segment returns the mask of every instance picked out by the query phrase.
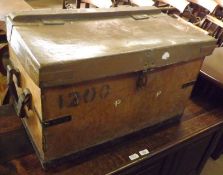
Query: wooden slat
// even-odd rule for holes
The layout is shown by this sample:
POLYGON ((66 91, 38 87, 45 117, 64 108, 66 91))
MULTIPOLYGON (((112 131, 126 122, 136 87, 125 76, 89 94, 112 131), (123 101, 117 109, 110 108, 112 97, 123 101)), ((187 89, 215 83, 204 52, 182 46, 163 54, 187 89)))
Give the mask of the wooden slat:
POLYGON ((208 15, 207 14, 206 19, 220 27, 223 28, 223 22, 215 17, 211 16, 212 15, 208 15))

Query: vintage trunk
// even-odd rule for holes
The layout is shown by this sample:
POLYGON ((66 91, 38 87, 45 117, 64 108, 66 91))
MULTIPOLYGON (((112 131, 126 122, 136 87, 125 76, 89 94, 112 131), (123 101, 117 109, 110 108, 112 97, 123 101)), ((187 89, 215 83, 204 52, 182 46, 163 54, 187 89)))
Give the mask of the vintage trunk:
POLYGON ((113 9, 96 9, 52 12, 48 11, 19 13, 8 16, 7 21, 8 38, 10 49, 10 57, 13 67, 19 70, 9 70, 8 78, 12 95, 19 94, 19 99, 15 97, 15 109, 22 118, 24 124, 36 149, 42 164, 46 164, 54 160, 85 150, 89 148, 121 137, 151 126, 173 119, 182 115, 186 103, 189 97, 204 57, 211 54, 215 46, 215 40, 190 26, 164 14, 154 7, 149 8, 113 9), (30 103, 29 91, 32 98, 30 103))

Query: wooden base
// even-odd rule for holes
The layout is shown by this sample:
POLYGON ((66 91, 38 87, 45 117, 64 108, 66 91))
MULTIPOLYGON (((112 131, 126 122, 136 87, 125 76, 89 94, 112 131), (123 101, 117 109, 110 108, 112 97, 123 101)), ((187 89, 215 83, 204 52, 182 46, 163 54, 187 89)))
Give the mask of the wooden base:
MULTIPOLYGON (((84 157, 90 156, 99 150, 103 150, 112 145, 122 144, 123 142, 127 142, 130 140, 132 141, 136 139, 143 138, 146 136, 144 135, 150 135, 154 133, 159 131, 161 129, 166 128, 170 126, 179 122, 182 116, 175 116, 170 119, 160 123, 148 128, 146 128, 138 132, 113 140, 103 144, 98 145, 77 153, 62 157, 58 159, 56 159, 52 161, 43 161, 38 154, 37 148, 35 148, 35 144, 33 142, 32 144, 39 159, 43 168, 47 170, 48 169, 56 167, 66 163, 70 161, 79 161, 84 157)), ((28 131, 26 128, 26 131, 28 134, 29 135, 28 131)))

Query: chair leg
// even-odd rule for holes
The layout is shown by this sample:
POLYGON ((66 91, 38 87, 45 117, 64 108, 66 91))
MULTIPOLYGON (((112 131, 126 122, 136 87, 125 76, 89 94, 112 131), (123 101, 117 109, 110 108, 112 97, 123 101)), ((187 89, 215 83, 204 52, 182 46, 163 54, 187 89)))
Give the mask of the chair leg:
POLYGON ((81 0, 76 0, 76 8, 80 8, 81 4, 81 0))
POLYGON ((89 3, 85 3, 85 8, 90 8, 90 4, 89 3))
POLYGON ((62 5, 62 9, 66 9, 66 0, 63 0, 62 5))

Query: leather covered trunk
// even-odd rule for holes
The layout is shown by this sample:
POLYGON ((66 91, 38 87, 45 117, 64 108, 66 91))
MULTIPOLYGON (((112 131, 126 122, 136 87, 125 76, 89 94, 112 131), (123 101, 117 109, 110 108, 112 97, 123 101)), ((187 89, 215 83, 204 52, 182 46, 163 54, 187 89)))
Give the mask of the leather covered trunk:
POLYGON ((117 8, 104 10, 100 9, 65 11, 36 11, 13 14, 7 17, 7 29, 10 52, 10 58, 14 71, 11 71, 11 80, 14 84, 14 91, 18 92, 18 97, 14 99, 15 108, 20 115, 43 165, 52 161, 87 149, 158 124, 182 115, 193 86, 198 74, 204 57, 211 54, 215 46, 215 39, 192 27, 188 23, 183 23, 162 13, 155 7, 146 8, 117 8), (27 89, 31 95, 21 104, 21 95, 27 94, 27 89), (24 107, 23 116, 21 112, 21 106, 24 107))

